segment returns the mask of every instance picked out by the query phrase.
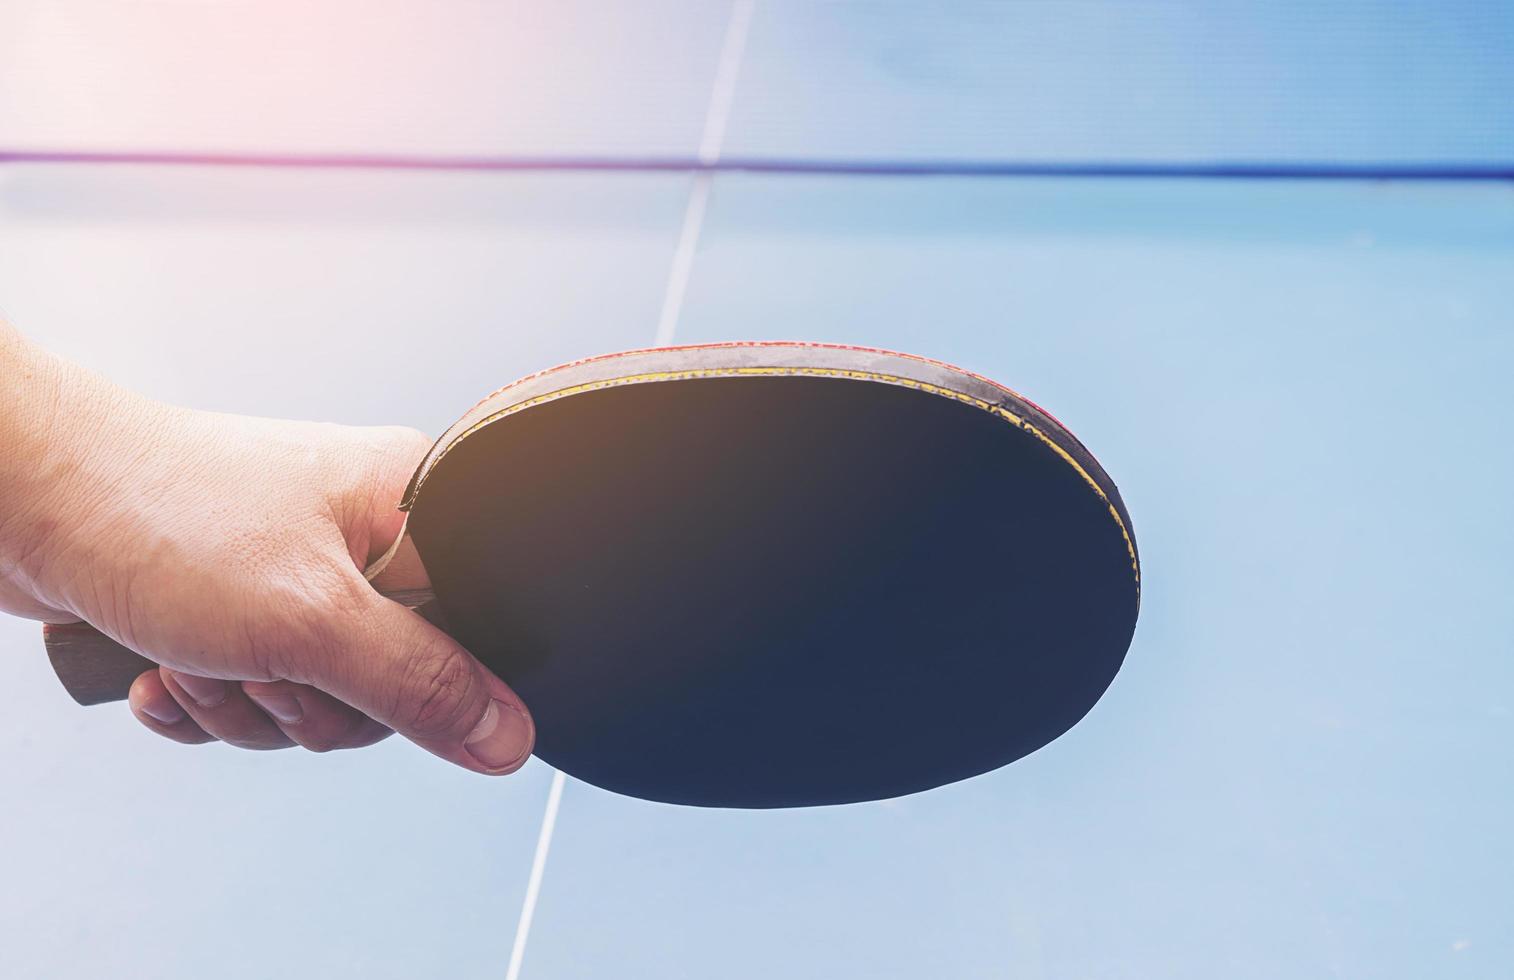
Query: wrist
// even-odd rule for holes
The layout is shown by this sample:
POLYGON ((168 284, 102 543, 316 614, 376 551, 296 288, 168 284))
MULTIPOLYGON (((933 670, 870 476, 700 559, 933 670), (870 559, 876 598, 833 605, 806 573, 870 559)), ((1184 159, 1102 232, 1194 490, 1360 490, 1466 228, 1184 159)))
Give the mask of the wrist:
POLYGON ((0 322, 0 502, 0 581, 43 602, 55 602, 55 590, 48 584, 49 571, 60 566, 59 557, 67 552, 76 571, 80 551, 90 549, 100 502, 125 491, 130 470, 118 456, 122 448, 136 442, 112 437, 124 420, 140 415, 152 404, 30 343, 10 326, 0 322))

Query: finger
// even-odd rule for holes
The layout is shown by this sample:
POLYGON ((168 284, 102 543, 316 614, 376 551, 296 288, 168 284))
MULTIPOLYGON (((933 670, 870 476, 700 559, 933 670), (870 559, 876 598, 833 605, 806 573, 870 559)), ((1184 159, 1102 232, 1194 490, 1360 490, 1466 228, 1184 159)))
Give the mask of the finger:
POLYGON ((312 672, 298 679, 330 693, 444 759, 477 772, 497 775, 516 771, 529 757, 535 736, 532 719, 519 697, 453 640, 413 612, 375 592, 355 569, 347 583, 349 601, 334 605, 330 615, 318 619, 318 644, 326 656, 298 658, 299 669, 312 672))
POLYGON ((288 681, 259 682, 245 681, 240 685, 248 698, 270 718, 285 735, 304 748, 317 752, 360 747, 371 744, 388 734, 388 729, 373 722, 360 712, 317 689, 288 681))
POLYGON ((264 712, 251 702, 236 682, 202 677, 160 668, 159 673, 164 684, 175 700, 204 731, 230 744, 246 749, 272 749, 285 748, 294 744, 264 712))
POLYGON ((351 743, 347 748, 360 748, 372 745, 385 739, 394 733, 389 727, 373 719, 364 716, 357 732, 352 736, 351 743))
POLYGON ((144 671, 133 683, 128 694, 129 707, 136 718, 145 726, 156 733, 172 740, 186 744, 202 744, 216 739, 203 730, 183 709, 164 685, 156 669, 144 671))

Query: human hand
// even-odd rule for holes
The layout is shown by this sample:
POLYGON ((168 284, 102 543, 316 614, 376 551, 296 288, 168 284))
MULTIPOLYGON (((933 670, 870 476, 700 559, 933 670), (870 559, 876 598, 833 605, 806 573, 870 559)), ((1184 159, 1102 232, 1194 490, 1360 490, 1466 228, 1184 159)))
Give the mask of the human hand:
MULTIPOLYGON (((535 732, 528 712, 513 692, 445 634, 372 588, 360 570, 391 545, 403 525, 395 502, 430 441, 414 430, 282 421, 185 410, 143 399, 30 346, 0 324, 0 436, 0 485, 7 508, 0 516, 0 610, 55 623, 81 619, 163 666, 140 676, 131 688, 130 708, 144 726, 186 744, 217 739, 246 748, 304 747, 317 751, 370 745, 394 730, 443 758, 477 772, 513 772, 528 759, 535 732)), ((423 579, 394 584, 424 588, 423 579)))

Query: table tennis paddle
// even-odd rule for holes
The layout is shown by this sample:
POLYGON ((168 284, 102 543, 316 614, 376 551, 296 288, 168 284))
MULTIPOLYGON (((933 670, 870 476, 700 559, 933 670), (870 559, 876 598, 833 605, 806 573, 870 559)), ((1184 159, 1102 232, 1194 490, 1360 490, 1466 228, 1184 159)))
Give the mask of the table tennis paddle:
MULTIPOLYGON (((520 694, 536 718, 538 756, 579 779, 633 797, 701 806, 778 807, 841 803, 901 796, 993 770, 1042 747, 1077 723, 1112 682, 1132 637, 1139 606, 1139 561, 1130 521, 1114 483, 1077 439, 1046 412, 999 384, 940 362, 867 348, 799 343, 739 343, 642 350, 587 359, 529 376, 480 401, 441 437, 419 466, 399 506, 434 590, 393 596, 421 608, 520 694)), ((81 624, 45 631, 56 671, 81 704, 119 699, 148 662, 81 624)))

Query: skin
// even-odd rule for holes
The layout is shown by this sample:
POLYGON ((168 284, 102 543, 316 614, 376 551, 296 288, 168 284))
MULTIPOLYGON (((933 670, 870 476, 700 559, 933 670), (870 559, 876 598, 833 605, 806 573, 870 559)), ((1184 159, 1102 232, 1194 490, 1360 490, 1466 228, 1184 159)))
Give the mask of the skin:
MULTIPOLYGON (((397 427, 368 428, 255 418, 190 410, 151 401, 42 350, 0 321, 0 611, 47 622, 84 621, 162 666, 135 679, 129 708, 143 726, 186 745, 219 740, 248 750, 301 747, 318 752, 371 745, 394 731, 456 765, 485 774, 512 773, 528 759, 535 733, 528 710, 512 691, 444 633, 374 590, 361 571, 402 532, 396 501, 430 442, 420 431, 397 427)), ((418 561, 396 562, 404 579, 385 582, 398 589, 426 586, 418 561)))

